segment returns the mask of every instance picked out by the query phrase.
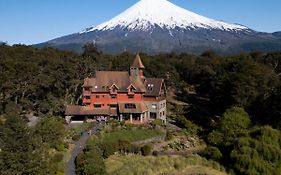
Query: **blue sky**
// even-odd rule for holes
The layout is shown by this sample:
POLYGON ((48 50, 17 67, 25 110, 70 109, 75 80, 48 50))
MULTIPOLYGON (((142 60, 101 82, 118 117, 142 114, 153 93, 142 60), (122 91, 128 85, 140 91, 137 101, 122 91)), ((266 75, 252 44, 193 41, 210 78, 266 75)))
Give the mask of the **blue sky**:
MULTIPOLYGON (((73 33, 78 32, 85 28, 93 26, 110 19, 137 2, 139 0, 0 0, 0 41, 6 41, 10 44, 20 43, 25 44, 33 44, 43 42, 54 38, 73 33)), ((267 32, 281 31, 281 14, 280 10, 281 4, 281 0, 169 0, 172 2, 184 8, 204 16, 233 23, 239 23, 247 26, 255 30, 267 32)))

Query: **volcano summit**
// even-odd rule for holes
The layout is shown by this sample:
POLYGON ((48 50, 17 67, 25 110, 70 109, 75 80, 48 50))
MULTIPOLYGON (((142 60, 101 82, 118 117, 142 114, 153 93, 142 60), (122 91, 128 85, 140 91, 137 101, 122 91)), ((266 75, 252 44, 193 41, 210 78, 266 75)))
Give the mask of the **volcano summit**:
POLYGON ((98 48, 107 53, 119 53, 124 51, 135 52, 140 51, 153 54, 163 52, 183 52, 200 53, 210 49, 222 53, 236 53, 244 51, 253 51, 257 50, 264 51, 271 51, 280 50, 281 46, 281 36, 276 34, 258 32, 239 24, 232 24, 208 18, 189 11, 177 6, 166 0, 140 0, 140 1, 114 18, 95 27, 87 28, 80 32, 62 37, 43 43, 36 45, 38 47, 42 47, 49 46, 67 50, 82 51, 82 46, 90 42, 95 42, 98 48))

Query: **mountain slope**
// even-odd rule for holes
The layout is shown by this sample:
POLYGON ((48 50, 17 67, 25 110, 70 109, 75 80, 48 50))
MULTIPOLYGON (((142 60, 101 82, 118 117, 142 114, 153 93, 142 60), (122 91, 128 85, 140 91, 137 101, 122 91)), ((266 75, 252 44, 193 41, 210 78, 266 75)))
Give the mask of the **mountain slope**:
POLYGON ((188 11, 173 4, 166 0, 141 0, 136 4, 125 11, 111 20, 99 25, 96 27, 84 30, 82 33, 89 32, 97 30, 101 30, 103 31, 108 30, 112 30, 117 27, 120 27, 124 29, 137 30, 148 30, 156 26, 163 28, 170 29, 175 29, 176 27, 184 29, 188 28, 192 29, 199 28, 213 29, 232 30, 245 30, 249 28, 241 25, 235 24, 229 24, 221 21, 217 21, 212 19, 201 16, 192 12, 188 11))
POLYGON ((87 43, 91 42, 95 42, 99 48, 105 52, 116 53, 126 51, 134 52, 141 51, 149 53, 170 52, 185 52, 200 53, 206 50, 214 50, 221 53, 235 53, 243 51, 251 51, 256 50, 269 51, 278 50, 281 45, 279 34, 273 34, 257 32, 239 24, 232 24, 208 18, 194 13, 177 6, 166 0, 140 0, 140 1, 119 15, 110 20, 95 27, 88 28, 78 33, 58 38, 35 46, 42 47, 49 46, 69 50, 82 51, 82 46, 87 43))

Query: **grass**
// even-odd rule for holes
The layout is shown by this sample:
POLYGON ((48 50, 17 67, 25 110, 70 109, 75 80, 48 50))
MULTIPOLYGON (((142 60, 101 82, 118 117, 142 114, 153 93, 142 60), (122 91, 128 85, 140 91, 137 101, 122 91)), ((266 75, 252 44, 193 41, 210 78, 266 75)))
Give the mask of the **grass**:
POLYGON ((150 129, 146 129, 137 128, 130 130, 126 130, 122 129, 107 133, 104 133, 99 136, 99 142, 108 143, 117 142, 120 140, 131 142, 142 140, 143 140, 157 136, 159 136, 165 134, 161 132, 156 130, 150 129))
POLYGON ((118 155, 114 155, 105 160, 106 170, 109 175, 124 175, 122 174, 131 175, 144 175, 142 174, 149 175, 171 175, 194 174, 198 173, 212 175, 226 175, 224 168, 215 162, 209 161, 199 156, 186 157, 178 156, 157 156, 159 157, 150 156, 144 157, 139 155, 123 156, 118 155))

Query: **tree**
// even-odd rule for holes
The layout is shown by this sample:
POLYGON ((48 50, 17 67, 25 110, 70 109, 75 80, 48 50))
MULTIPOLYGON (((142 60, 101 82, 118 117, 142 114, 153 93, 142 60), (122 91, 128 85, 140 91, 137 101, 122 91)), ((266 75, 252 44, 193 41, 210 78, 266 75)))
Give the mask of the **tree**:
POLYGON ((76 172, 77 174, 94 175, 102 175, 106 174, 104 160, 103 162, 102 152, 100 148, 96 145, 92 145, 88 150, 78 156, 76 160, 76 172))
POLYGON ((55 148, 63 144, 63 140, 64 138, 65 132, 63 124, 63 120, 58 118, 59 117, 47 117, 43 119, 42 119, 37 125, 35 129, 36 134, 40 135, 42 139, 43 144, 47 144, 48 145, 52 148, 55 148))
POLYGON ((215 145, 229 145, 233 143, 235 139, 240 138, 238 137, 246 136, 251 122, 250 119, 249 115, 245 112, 243 108, 235 107, 228 109, 223 115, 220 122, 218 129, 209 134, 208 138, 209 142, 215 145))
POLYGON ((40 144, 40 138, 36 135, 28 128, 26 124, 20 117, 16 116, 7 116, 6 120, 4 124, 0 126, 0 135, 1 133, 0 141, 1 147, 0 155, 1 159, 0 164, 0 171, 2 175, 19 174, 41 175, 48 174, 55 174, 54 170, 50 167, 49 158, 46 151, 40 144))
POLYGON ((273 129, 268 126, 264 126, 266 127, 255 128, 250 132, 251 137, 242 137, 234 144, 234 148, 231 153, 231 158, 234 163, 234 167, 236 171, 240 174, 251 175, 257 175, 270 174, 274 175, 280 174, 281 166, 281 135, 280 131, 273 129))

